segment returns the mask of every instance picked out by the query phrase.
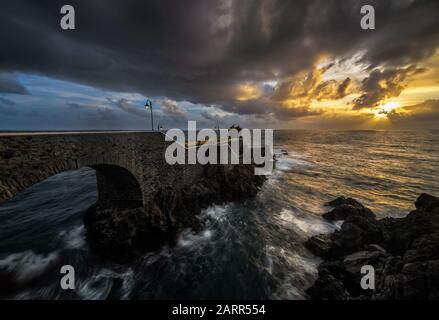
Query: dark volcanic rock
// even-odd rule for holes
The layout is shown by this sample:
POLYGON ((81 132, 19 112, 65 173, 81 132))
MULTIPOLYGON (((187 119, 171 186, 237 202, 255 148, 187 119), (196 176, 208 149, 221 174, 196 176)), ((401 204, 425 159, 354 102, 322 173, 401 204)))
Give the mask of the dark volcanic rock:
POLYGON ((144 208, 132 208, 128 209, 108 208, 102 208, 98 205, 94 205, 88 209, 84 217, 84 224, 87 231, 87 242, 91 250, 96 253, 105 258, 122 262, 130 259, 143 252, 157 249, 167 241, 171 240, 171 233, 164 224, 160 229, 160 223, 153 222, 154 216, 148 215, 144 208))
MULTIPOLYGON (((375 219, 375 216, 371 210, 360 205, 355 205, 344 203, 338 205, 333 209, 322 216, 327 220, 334 221, 345 220, 352 216, 360 216, 369 219, 375 219)), ((354 201, 356 200, 351 199, 354 201)))
POLYGON ((166 244, 173 244, 178 233, 184 229, 190 228, 196 232, 200 227, 200 222, 197 216, 201 213, 202 209, 214 204, 219 204, 230 201, 239 201, 256 195, 266 178, 262 176, 254 175, 254 167, 250 165, 236 165, 232 166, 206 165, 202 179, 188 189, 182 190, 176 190, 171 187, 164 187, 156 190, 151 208, 134 208, 124 209, 107 207, 98 203, 87 210, 84 219, 87 241, 92 251, 105 258, 121 262, 125 262, 147 251, 155 250, 166 244))
POLYGON ((418 209, 430 210, 434 208, 439 206, 439 199, 436 197, 432 196, 428 194, 422 193, 415 202, 415 206, 417 210, 418 209))
POLYGON ((332 235, 321 235, 313 237, 306 242, 306 247, 314 253, 327 260, 320 265, 318 278, 313 286, 308 289, 308 294, 315 299, 439 299, 439 198, 427 194, 423 194, 415 201, 416 209, 402 219, 388 218, 377 220, 372 212, 353 199, 339 198, 329 203, 334 209, 329 215, 331 221, 335 217, 346 216, 345 221, 339 231, 335 231, 332 235), (362 290, 360 284, 362 275, 360 271, 363 265, 370 265, 374 267, 376 279, 375 290, 362 290))
POLYGON ((319 276, 313 286, 307 290, 308 294, 315 299, 324 300, 328 299, 339 300, 347 300, 351 298, 349 293, 346 289, 344 283, 338 278, 334 276, 331 272, 323 268, 319 270, 319 276))
POLYGON ((325 206, 336 207, 343 205, 350 205, 355 207, 364 208, 364 207, 361 203, 356 200, 352 198, 346 198, 342 196, 335 199, 326 203, 325 206))
POLYGON ((332 250, 333 246, 333 243, 331 239, 331 235, 326 234, 322 234, 310 238, 306 243, 305 241, 305 246, 312 252, 316 255, 323 258, 327 259, 331 259, 332 258, 337 256, 333 254, 332 250))
POLYGON ((361 250, 366 245, 376 243, 381 243, 382 235, 381 226, 375 218, 367 218, 361 215, 354 215, 347 218, 339 231, 335 231, 332 236, 333 244, 339 254, 348 254, 357 250, 361 250))

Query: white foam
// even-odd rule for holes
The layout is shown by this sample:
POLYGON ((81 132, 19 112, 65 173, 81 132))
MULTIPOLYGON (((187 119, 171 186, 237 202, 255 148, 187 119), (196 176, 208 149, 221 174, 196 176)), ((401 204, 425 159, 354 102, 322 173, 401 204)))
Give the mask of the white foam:
POLYGON ((272 296, 275 299, 290 299, 288 300, 304 299, 306 295, 302 288, 308 287, 314 281, 317 276, 318 271, 317 267, 320 261, 319 259, 313 258, 308 258, 298 254, 290 250, 275 246, 267 246, 266 251, 268 259, 271 263, 278 264, 282 269, 287 266, 288 272, 284 273, 281 273, 282 277, 277 279, 279 285, 272 296))
POLYGON ((190 247, 195 245, 199 243, 210 239, 213 235, 213 231, 209 229, 208 229, 196 234, 193 233, 189 230, 184 231, 180 236, 177 243, 179 247, 190 247))
POLYGON ((318 235, 319 234, 332 232, 337 229, 337 226, 328 222, 327 222, 320 218, 308 215, 300 214, 300 215, 291 210, 287 209, 283 209, 279 215, 279 222, 283 225, 288 227, 295 226, 308 236, 318 235))
POLYGON ((104 275, 98 274, 100 275, 95 275, 89 279, 80 282, 77 288, 77 292, 80 297, 85 300, 102 300, 106 298, 111 290, 112 284, 112 279, 104 275))
POLYGON ((282 171, 286 171, 299 170, 309 168, 313 166, 313 164, 305 159, 307 159, 306 155, 298 153, 293 151, 287 150, 284 148, 275 148, 274 151, 277 160, 276 163, 276 169, 282 171), (288 154, 284 154, 286 150, 288 154))
POLYGON ((85 247, 86 243, 85 238, 85 230, 84 225, 80 225, 70 230, 64 230, 60 232, 58 236, 61 238, 64 243, 66 249, 78 249, 84 247, 85 247))
POLYGON ((218 206, 217 204, 216 206, 212 206, 205 210, 204 212, 207 217, 216 221, 221 220, 226 216, 228 205, 218 206))
POLYGON ((35 278, 39 276, 49 267, 56 261, 58 257, 58 253, 57 251, 47 254, 37 254, 30 250, 22 252, 12 254, 0 260, 0 268, 12 273, 13 273, 17 281, 25 282, 35 278))
POLYGON ((90 278, 86 280, 81 282, 78 287, 78 294, 82 299, 91 300, 102 300, 107 298, 113 286, 114 279, 119 279, 122 281, 121 294, 121 299, 128 299, 134 285, 134 274, 133 269, 129 268, 122 272, 118 272, 108 269, 104 268, 90 278))
POLYGON ((288 171, 304 169, 313 167, 313 164, 307 161, 302 159, 286 158, 280 158, 276 163, 276 169, 277 169, 281 171, 288 171))

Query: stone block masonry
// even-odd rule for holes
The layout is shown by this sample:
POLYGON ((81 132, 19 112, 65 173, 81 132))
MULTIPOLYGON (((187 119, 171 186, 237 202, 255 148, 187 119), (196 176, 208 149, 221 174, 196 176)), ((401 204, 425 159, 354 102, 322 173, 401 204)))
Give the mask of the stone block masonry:
POLYGON ((254 176, 254 165, 219 165, 181 164, 169 165, 165 159, 165 150, 172 142, 166 142, 163 134, 159 132, 87 132, 81 133, 13 134, 0 135, 0 204, 8 200, 26 188, 61 172, 86 167, 92 168, 96 171, 98 195, 98 202, 87 211, 84 218, 88 242, 92 250, 110 259, 124 261, 146 250, 153 250, 167 241, 172 241, 179 232, 185 228, 198 229, 199 223, 197 216, 203 208, 215 203, 238 200, 255 195, 265 180, 265 176, 254 176))

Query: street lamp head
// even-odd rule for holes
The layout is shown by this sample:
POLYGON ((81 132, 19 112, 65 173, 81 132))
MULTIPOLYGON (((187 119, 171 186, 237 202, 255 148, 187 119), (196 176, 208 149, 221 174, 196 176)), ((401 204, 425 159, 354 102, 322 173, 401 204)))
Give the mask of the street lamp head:
POLYGON ((151 131, 154 131, 154 127, 153 116, 152 104, 151 100, 147 99, 146 103, 145 104, 145 108, 146 110, 150 110, 151 120, 151 131))

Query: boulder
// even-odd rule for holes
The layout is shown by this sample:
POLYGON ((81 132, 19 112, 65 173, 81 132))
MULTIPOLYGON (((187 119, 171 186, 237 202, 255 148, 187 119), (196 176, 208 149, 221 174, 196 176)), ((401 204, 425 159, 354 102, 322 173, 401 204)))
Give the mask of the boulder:
POLYGON ((375 216, 371 210, 365 207, 360 203, 354 199, 349 198, 340 197, 336 199, 325 204, 334 208, 334 209, 322 215, 324 219, 331 221, 336 221, 345 220, 349 217, 354 216, 360 216, 369 219, 375 219, 375 216))
POLYGON ((362 208, 364 207, 361 203, 356 200, 352 198, 347 198, 342 196, 326 203, 325 206, 336 207, 343 205, 350 205, 354 207, 358 207, 362 208))
POLYGON ((357 250, 362 250, 366 245, 380 243, 382 239, 382 232, 380 224, 374 219, 367 218, 360 215, 354 215, 347 218, 339 230, 334 232, 331 238, 332 238, 334 246, 334 250, 338 252, 341 255, 349 254, 357 250))
POLYGON ((111 208, 98 202, 87 210, 84 217, 84 222, 87 242, 92 251, 103 258, 122 263, 127 262, 149 251, 158 249, 165 244, 173 245, 178 234, 185 229, 200 230, 200 221, 198 217, 202 209, 214 204, 219 204, 230 201, 239 201, 256 195, 267 177, 254 175, 254 165, 233 165, 229 166, 215 165, 205 165, 202 179, 185 190, 176 190, 171 187, 162 187, 157 189, 152 199, 151 205, 145 208, 111 208))
POLYGON ((420 210, 421 209, 426 210, 430 210, 435 207, 439 207, 439 200, 438 198, 428 194, 424 193, 422 194, 421 194, 415 202, 415 205, 416 209, 420 210))
POLYGON ((316 255, 325 259, 330 259, 334 257, 332 253, 332 249, 333 245, 331 238, 331 235, 327 234, 320 234, 322 235, 317 235, 312 237, 305 242, 305 244, 306 248, 316 255))
POLYGON ((349 293, 346 289, 344 283, 339 279, 333 276, 331 272, 329 272, 325 269, 319 271, 319 275, 318 278, 312 287, 311 287, 305 292, 314 299, 323 300, 348 300, 351 298, 349 293))
POLYGON ((411 263, 405 264, 402 269, 402 277, 399 284, 401 294, 398 298, 405 299, 417 300, 422 299, 424 300, 429 299, 439 299, 439 260, 427 260, 429 261, 411 263))
POLYGON ((386 255, 379 251, 369 251, 363 250, 365 251, 359 251, 344 257, 342 265, 346 271, 354 276, 360 275, 361 268, 366 265, 370 265, 376 268, 377 265, 384 266, 386 255))
POLYGON ((141 255, 142 252, 155 250, 161 247, 164 243, 172 241, 172 233, 164 223, 160 228, 160 224, 151 220, 151 216, 147 214, 144 208, 136 208, 124 209, 100 207, 98 205, 94 205, 87 210, 84 219, 84 223, 86 230, 86 237, 90 250, 103 258, 123 263, 137 256, 141 255))
POLYGON ((340 230, 336 231, 331 235, 321 235, 313 237, 306 242, 306 247, 314 253, 325 260, 319 267, 318 279, 307 291, 312 298, 319 299, 439 299, 439 199, 431 195, 423 194, 415 202, 416 209, 403 218, 388 218, 377 220, 371 211, 349 198, 339 198, 331 202, 335 209, 340 208, 337 212, 330 212, 330 218, 345 216, 345 220, 340 230), (375 290, 364 290, 360 288, 361 275, 360 270, 363 265, 370 265, 374 267, 376 276, 375 290))

